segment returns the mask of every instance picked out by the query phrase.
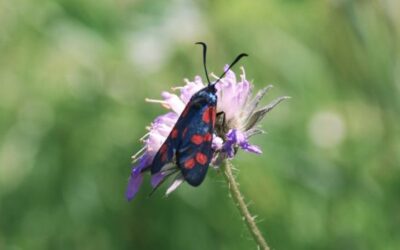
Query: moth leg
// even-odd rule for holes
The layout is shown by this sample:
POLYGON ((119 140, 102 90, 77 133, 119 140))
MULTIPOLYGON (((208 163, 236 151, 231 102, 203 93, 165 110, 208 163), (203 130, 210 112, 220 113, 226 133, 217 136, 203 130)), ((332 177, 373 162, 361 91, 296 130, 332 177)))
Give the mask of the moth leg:
POLYGON ((226 119, 225 114, 222 110, 220 113, 219 111, 216 115, 218 120, 221 116, 222 118, 222 123, 224 126, 225 122, 225 117, 226 119))
POLYGON ((228 131, 228 127, 226 123, 226 117, 225 113, 221 111, 216 114, 216 121, 215 132, 217 135, 218 136, 222 138, 225 138, 225 135, 228 131))

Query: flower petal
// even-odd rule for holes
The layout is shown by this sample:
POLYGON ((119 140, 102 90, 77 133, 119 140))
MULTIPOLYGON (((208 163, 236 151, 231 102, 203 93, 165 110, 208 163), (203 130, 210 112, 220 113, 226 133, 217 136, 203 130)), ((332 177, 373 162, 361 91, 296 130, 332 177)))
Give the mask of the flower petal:
POLYGON ((180 97, 185 104, 187 104, 193 95, 201 89, 205 87, 201 79, 202 78, 198 76, 196 77, 194 82, 192 82, 186 79, 185 80, 187 84, 183 87, 181 89, 181 93, 180 97))
POLYGON ((261 154, 262 152, 260 148, 258 146, 249 144, 247 141, 246 142, 239 144, 239 147, 245 151, 252 153, 261 154))
POLYGON ((250 144, 246 135, 246 134, 240 131, 235 129, 232 129, 227 133, 226 138, 227 138, 225 143, 223 147, 224 151, 227 155, 229 158, 233 158, 235 153, 235 147, 239 147, 245 151, 248 152, 252 153, 261 154, 262 152, 260 148, 258 146, 250 144))
POLYGON ((281 102, 284 100, 291 98, 287 96, 283 96, 276 99, 266 106, 252 113, 248 120, 246 125, 245 130, 248 130, 252 128, 256 125, 264 118, 266 114, 270 111, 281 102))
POLYGON ((128 201, 132 200, 138 191, 143 180, 143 176, 142 175, 143 171, 147 170, 150 166, 149 161, 150 163, 150 158, 148 154, 145 153, 140 159, 139 163, 137 166, 132 169, 130 177, 128 182, 128 186, 126 192, 126 197, 128 201))
POLYGON ((177 95, 164 91, 163 93, 162 91, 162 96, 170 109, 172 109, 175 113, 180 114, 183 110, 185 108, 185 104, 182 101, 177 95))
POLYGON ((174 112, 169 112, 166 114, 158 116, 154 121, 153 120, 152 126, 165 125, 172 127, 176 122, 179 116, 174 112))
POLYGON ((177 120, 179 116, 175 113, 173 112, 169 112, 169 113, 157 117, 153 122, 151 128, 150 126, 150 131, 146 140, 145 139, 146 148, 146 152, 149 156, 154 157, 154 156, 157 152, 171 131, 177 120))
MULTIPOLYGON (((236 75, 232 70, 228 70, 224 78, 228 81, 233 82, 231 83, 236 83, 236 75)), ((224 67, 224 71, 226 71, 229 67, 229 66, 227 63, 224 67)))
POLYGON ((233 158, 235 153, 234 145, 235 146, 237 142, 237 130, 235 129, 231 129, 226 135, 226 141, 223 147, 223 151, 226 153, 229 158, 233 158))
POLYGON ((258 105, 261 100, 269 90, 273 87, 272 85, 268 85, 268 86, 258 91, 256 95, 247 105, 246 109, 249 115, 251 115, 256 109, 258 105))
POLYGON ((143 177, 141 173, 135 174, 136 173, 132 173, 129 180, 128 185, 126 192, 126 197, 128 201, 131 201, 134 197, 138 191, 143 180, 143 177))

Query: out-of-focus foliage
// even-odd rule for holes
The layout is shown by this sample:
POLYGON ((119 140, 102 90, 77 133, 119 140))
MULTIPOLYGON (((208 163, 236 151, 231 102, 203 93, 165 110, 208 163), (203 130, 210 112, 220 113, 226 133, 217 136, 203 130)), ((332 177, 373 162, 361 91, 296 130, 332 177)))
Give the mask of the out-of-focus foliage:
POLYGON ((398 249, 400 225, 400 2, 396 0, 344 0, 198 1, 60 0, 14 1, 0 0, 0 249, 256 249, 228 194, 226 185, 220 173, 212 170, 200 188, 182 187, 165 200, 161 190, 148 200, 151 185, 145 185, 132 203, 125 202, 124 193, 130 169, 130 155, 141 147, 139 140, 154 117, 165 111, 160 106, 144 103, 144 97, 158 98, 162 90, 183 84, 183 79, 203 75, 200 48, 192 44, 200 40, 209 43, 209 68, 217 73, 241 51, 252 55, 242 62, 257 88, 273 83, 276 87, 269 95, 270 99, 282 95, 294 97, 269 114, 263 126, 269 132, 252 140, 263 148, 264 154, 256 156, 241 152, 235 161, 239 181, 254 213, 258 214, 259 225, 272 249, 398 249))

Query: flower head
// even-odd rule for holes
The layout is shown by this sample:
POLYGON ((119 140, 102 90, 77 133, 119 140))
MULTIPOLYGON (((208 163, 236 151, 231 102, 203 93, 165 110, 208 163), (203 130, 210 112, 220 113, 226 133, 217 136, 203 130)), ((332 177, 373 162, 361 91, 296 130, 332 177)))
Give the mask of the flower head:
MULTIPOLYGON (((282 101, 289 97, 280 97, 262 108, 258 108, 260 102, 263 97, 272 86, 268 86, 262 89, 253 97, 252 94, 253 86, 246 78, 244 69, 241 67, 242 72, 238 81, 235 73, 231 70, 216 84, 217 94, 217 117, 214 129, 214 133, 212 144, 214 154, 211 164, 218 167, 222 159, 234 157, 239 148, 247 152, 259 154, 262 152, 258 146, 250 144, 249 139, 252 136, 263 132, 259 126, 259 122, 264 118, 266 114, 282 101)), ((138 153, 133 156, 133 160, 137 163, 132 170, 127 190, 126 195, 129 200, 133 198, 138 190, 142 182, 144 172, 150 169, 151 164, 154 157, 170 133, 184 108, 194 94, 206 86, 200 77, 196 76, 193 82, 185 79, 186 85, 182 87, 173 88, 180 91, 179 95, 168 92, 162 92, 162 100, 145 99, 149 102, 162 104, 169 112, 156 118, 148 129, 149 131, 142 139, 144 146, 138 153)), ((157 173, 152 176, 151 183, 153 187, 158 187, 169 175, 175 175, 174 181, 167 190, 167 195, 177 188, 184 180, 178 169, 172 165, 157 173)))

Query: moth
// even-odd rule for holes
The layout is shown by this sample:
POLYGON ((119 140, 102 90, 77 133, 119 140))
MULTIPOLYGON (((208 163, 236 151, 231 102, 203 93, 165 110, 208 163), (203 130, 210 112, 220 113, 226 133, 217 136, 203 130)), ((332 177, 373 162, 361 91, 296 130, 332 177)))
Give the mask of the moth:
POLYGON ((244 53, 239 54, 235 59, 223 73, 215 82, 210 82, 206 65, 207 45, 203 42, 196 42, 203 47, 203 65, 208 84, 206 87, 200 90, 193 95, 181 114, 169 135, 156 154, 151 165, 151 174, 154 175, 161 171, 169 175, 180 171, 185 181, 193 186, 199 186, 204 180, 213 155, 212 143, 215 127, 217 102, 218 102, 216 85, 235 64, 243 57, 248 56, 244 53))

